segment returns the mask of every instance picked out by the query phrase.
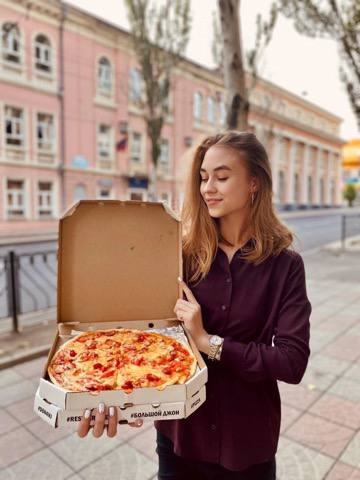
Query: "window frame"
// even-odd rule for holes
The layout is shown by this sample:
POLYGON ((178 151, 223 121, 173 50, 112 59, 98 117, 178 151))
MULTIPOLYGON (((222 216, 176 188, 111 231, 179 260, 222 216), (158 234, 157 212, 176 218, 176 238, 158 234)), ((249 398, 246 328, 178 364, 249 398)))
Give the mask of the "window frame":
POLYGON ((37 33, 35 37, 33 42, 34 48, 34 68, 37 74, 53 75, 53 65, 53 49, 51 40, 46 34, 42 33, 37 33), (48 43, 44 42, 44 43, 38 41, 39 37, 43 37, 48 43), (44 56, 44 52, 48 52, 49 59, 41 58, 44 56), (40 58, 37 58, 37 48, 40 52, 40 58), (48 69, 40 68, 39 65, 48 67, 48 69))
POLYGON ((97 92, 103 96, 109 97, 113 97, 114 87, 114 83, 113 64, 109 58, 106 54, 102 54, 98 56, 97 61, 96 77, 97 85, 97 92), (102 64, 102 59, 108 63, 106 65, 102 64), (107 68, 107 75, 104 75, 102 72, 106 71, 107 68))
POLYGON ((135 67, 131 67, 129 71, 129 98, 130 102, 134 103, 138 103, 141 102, 143 95, 143 81, 140 69, 135 67))
POLYGON ((37 197, 36 195, 37 203, 37 217, 39 220, 44 219, 55 219, 55 185, 54 181, 48 180, 42 180, 38 179, 36 184, 37 188, 37 197), (50 206, 46 210, 51 212, 42 216, 42 208, 40 205, 40 197, 46 197, 50 198, 50 206), (51 188, 48 194, 48 191, 44 190, 45 194, 41 194, 40 185, 41 183, 46 184, 50 184, 51 188))
POLYGON ((5 149, 10 149, 25 150, 26 142, 26 131, 25 110, 24 108, 16 106, 9 104, 4 104, 4 143, 5 149), (11 134, 12 140, 19 140, 21 144, 8 143, 9 135, 11 135, 7 133, 7 124, 8 120, 11 124, 11 128, 13 129, 15 124, 15 131, 18 124, 20 133, 16 134, 11 134), (17 117, 9 117, 7 114, 7 109, 18 110, 21 114, 18 120, 17 117))
POLYGON ((140 166, 144 164, 143 151, 144 146, 143 145, 144 140, 143 139, 143 134, 140 132, 136 131, 132 131, 130 134, 130 152, 129 150, 130 156, 130 165, 133 166, 140 166), (140 138, 139 144, 139 148, 137 154, 138 152, 139 161, 134 161, 135 156, 133 155, 134 151, 134 136, 136 135, 140 138))
MULTIPOLYGON (((20 27, 16 23, 18 22, 12 22, 11 20, 7 20, 1 23, 1 60, 3 64, 7 66, 11 66, 17 68, 22 68, 24 63, 23 55, 22 40, 23 36, 20 27), (16 24, 17 36, 18 49, 17 51, 9 47, 9 36, 7 40, 4 40, 4 33, 5 35, 4 27, 8 24, 16 24), (13 56, 18 59, 18 62, 5 57, 8 56, 13 56), (8 43, 6 46, 5 42, 8 43)), ((11 37, 15 36, 12 33, 11 37)), ((14 42, 14 39, 11 40, 14 42)))
POLYGON ((97 126, 97 133, 96 137, 97 141, 97 156, 98 160, 114 160, 113 130, 112 126, 103 122, 99 122, 97 126), (108 130, 108 142, 102 142, 101 139, 104 135, 105 134, 100 132, 102 127, 106 127, 108 130), (107 144, 107 155, 103 155, 102 156, 101 151, 105 152, 106 150, 101 150, 101 145, 105 145, 107 144))
POLYGON ((207 97, 207 120, 211 125, 215 125, 216 121, 216 109, 215 107, 216 103, 214 97, 212 97, 211 95, 207 97))
POLYGON ((28 195, 27 190, 28 190, 27 185, 27 179, 18 177, 17 176, 13 177, 9 176, 4 178, 4 204, 5 210, 4 212, 5 220, 25 220, 28 218, 28 214, 27 199, 28 195), (10 193, 15 194, 16 192, 16 196, 22 195, 22 199, 23 203, 20 206, 23 211, 23 214, 18 216, 12 216, 10 212, 13 210, 19 210, 19 208, 15 208, 19 205, 18 204, 14 207, 9 205, 8 197, 10 193), (8 183, 12 181, 15 182, 22 182, 22 188, 20 193, 11 189, 9 193, 8 183))
POLYGON ((196 91, 193 95, 193 117, 195 121, 200 122, 202 121, 203 115, 203 95, 200 91, 196 91))
POLYGON ((54 154, 56 150, 56 135, 55 116, 53 113, 41 111, 35 111, 35 124, 36 146, 36 152, 43 154, 54 154), (38 132, 39 134, 39 124, 43 124, 45 122, 39 122, 39 116, 41 115, 52 118, 52 122, 50 130, 52 132, 50 141, 47 142, 50 148, 45 148, 42 146, 40 146, 38 132))

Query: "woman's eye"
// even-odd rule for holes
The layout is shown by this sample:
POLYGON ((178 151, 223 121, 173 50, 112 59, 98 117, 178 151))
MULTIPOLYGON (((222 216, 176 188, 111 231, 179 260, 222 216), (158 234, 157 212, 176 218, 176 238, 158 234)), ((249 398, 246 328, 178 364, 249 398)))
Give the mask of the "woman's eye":
MULTIPOLYGON (((224 178, 218 178, 219 181, 224 181, 228 179, 228 177, 224 178)), ((202 179, 199 181, 204 182, 205 182, 208 180, 204 178, 200 178, 202 179)))

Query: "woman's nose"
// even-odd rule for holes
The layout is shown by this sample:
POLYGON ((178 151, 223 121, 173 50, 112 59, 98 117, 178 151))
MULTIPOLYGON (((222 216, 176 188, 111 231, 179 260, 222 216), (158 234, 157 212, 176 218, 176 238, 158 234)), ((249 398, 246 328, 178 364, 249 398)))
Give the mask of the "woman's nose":
POLYGON ((209 192, 213 192, 217 190, 216 189, 214 182, 210 180, 206 181, 204 187, 204 191, 205 193, 209 192))

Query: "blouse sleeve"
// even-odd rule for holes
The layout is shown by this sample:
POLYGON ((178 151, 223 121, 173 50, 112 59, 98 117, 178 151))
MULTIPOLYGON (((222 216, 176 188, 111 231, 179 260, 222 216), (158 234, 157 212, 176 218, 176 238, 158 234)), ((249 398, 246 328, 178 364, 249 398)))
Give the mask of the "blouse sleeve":
POLYGON ((243 343, 233 340, 230 336, 224 339, 220 362, 230 368, 243 380, 251 382, 255 381, 280 380, 292 384, 299 384, 305 372, 310 352, 309 346, 310 326, 309 319, 311 312, 311 305, 307 297, 306 288, 304 263, 300 255, 297 255, 289 271, 280 305, 276 326, 274 333, 273 346, 255 342, 243 343))

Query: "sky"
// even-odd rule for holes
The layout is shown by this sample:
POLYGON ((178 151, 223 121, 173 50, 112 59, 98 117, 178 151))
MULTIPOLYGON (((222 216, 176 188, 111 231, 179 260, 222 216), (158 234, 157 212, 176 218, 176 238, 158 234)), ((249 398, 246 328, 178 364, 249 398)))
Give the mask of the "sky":
MULTIPOLYGON (((290 20, 280 17, 277 24, 270 44, 267 48, 259 67, 259 72, 262 77, 290 91, 343 118, 340 134, 344 140, 360 137, 360 133, 344 87, 339 77, 340 60, 336 43, 332 40, 308 38, 297 33, 290 20)), ((198 63, 208 67, 214 67, 212 56, 212 12, 217 10, 217 0, 191 0, 192 24, 191 35, 185 56, 198 63)), ((124 0, 65 0, 68 2, 128 30, 129 28, 124 0)), ((256 16, 259 12, 267 19, 271 0, 241 0, 241 33, 244 51, 253 48, 256 30, 255 23, 256 16)))

